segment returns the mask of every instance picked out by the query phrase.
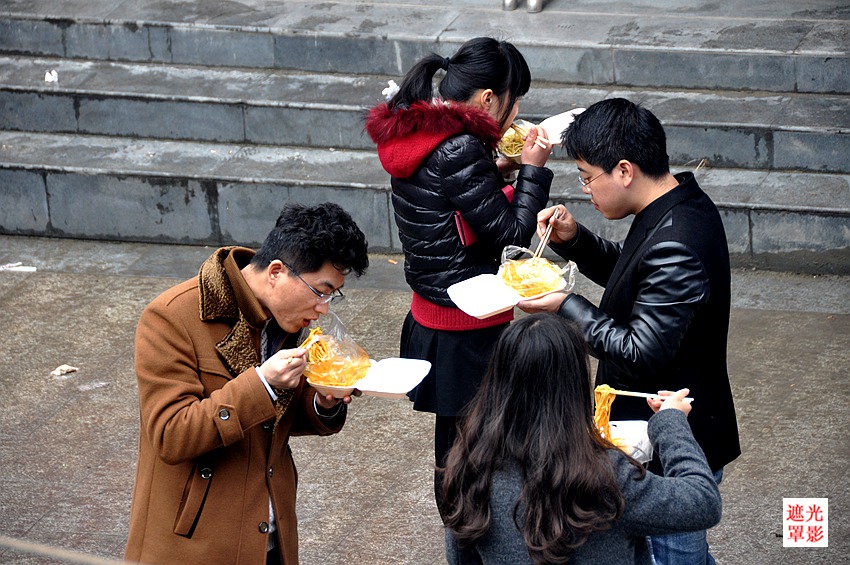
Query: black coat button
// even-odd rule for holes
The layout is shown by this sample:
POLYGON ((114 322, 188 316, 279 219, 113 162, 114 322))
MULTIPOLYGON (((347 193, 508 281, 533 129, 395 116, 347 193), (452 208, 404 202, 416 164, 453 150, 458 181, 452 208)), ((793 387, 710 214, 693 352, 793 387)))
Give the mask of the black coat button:
POLYGON ((264 521, 259 524, 258 528, 261 533, 268 533, 269 529, 269 524, 264 521))

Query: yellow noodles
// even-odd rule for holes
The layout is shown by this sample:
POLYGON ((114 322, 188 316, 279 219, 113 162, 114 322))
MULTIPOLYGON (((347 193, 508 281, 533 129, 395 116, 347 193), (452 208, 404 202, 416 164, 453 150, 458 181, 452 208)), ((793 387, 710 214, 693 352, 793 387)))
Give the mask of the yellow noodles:
POLYGON ((611 406, 615 398, 614 389, 607 385, 600 385, 595 388, 595 409, 594 422, 601 435, 608 440, 612 442, 610 426, 610 414, 611 406))
POLYGON ((503 136, 500 141, 498 146, 499 152, 508 157, 514 157, 518 156, 522 153, 522 149, 524 145, 524 141, 522 135, 511 127, 503 136))
POLYGON ((309 359, 305 372, 311 382, 322 385, 343 386, 351 386, 364 377, 371 366, 371 362, 367 354, 357 347, 353 347, 354 351, 343 351, 338 341, 329 335, 322 334, 321 329, 316 326, 299 347, 307 346, 309 359))
POLYGON ((523 298, 528 298, 559 289, 564 284, 563 272, 559 267, 543 257, 534 257, 523 260, 510 260, 502 264, 499 273, 503 281, 523 298))

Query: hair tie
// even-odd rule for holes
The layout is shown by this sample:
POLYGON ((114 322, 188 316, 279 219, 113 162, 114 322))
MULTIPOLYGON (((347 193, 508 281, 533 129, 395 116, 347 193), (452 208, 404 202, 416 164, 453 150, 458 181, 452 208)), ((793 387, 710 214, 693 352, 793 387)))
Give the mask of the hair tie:
POLYGON ((442 61, 441 68, 445 71, 447 71, 450 63, 450 59, 449 57, 445 57, 442 61))

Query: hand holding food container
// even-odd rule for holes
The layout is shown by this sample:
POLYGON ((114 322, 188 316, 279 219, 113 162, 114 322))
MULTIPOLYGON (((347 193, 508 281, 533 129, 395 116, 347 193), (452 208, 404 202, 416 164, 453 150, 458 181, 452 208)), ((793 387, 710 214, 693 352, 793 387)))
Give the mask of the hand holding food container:
POLYGON ((502 155, 518 164, 531 164, 543 167, 553 146, 559 144, 563 133, 584 108, 577 108, 548 118, 537 125, 525 120, 517 119, 512 123, 499 142, 498 151, 502 155), (542 165, 535 162, 534 146, 547 150, 542 165), (536 128, 536 135, 528 135, 536 128))
POLYGON ((304 373, 308 383, 322 395, 330 395, 336 398, 344 398, 359 391, 367 395, 391 398, 401 398, 421 382, 430 370, 430 362, 418 359, 392 358, 375 361, 354 340, 338 317, 331 311, 319 320, 320 324, 314 324, 300 347, 306 349, 308 358, 304 373))
POLYGON ((516 246, 506 246, 502 253, 501 264, 497 274, 483 274, 452 285, 447 289, 449 296, 457 307, 469 315, 482 319, 507 311, 523 300, 540 297, 552 293, 571 290, 575 283, 576 265, 570 261, 562 268, 528 249, 516 246))
POLYGON ((524 164, 532 165, 541 167, 545 165, 552 151, 552 145, 546 137, 546 132, 537 126, 524 120, 518 119, 512 123, 499 142, 499 153, 517 165, 524 164))

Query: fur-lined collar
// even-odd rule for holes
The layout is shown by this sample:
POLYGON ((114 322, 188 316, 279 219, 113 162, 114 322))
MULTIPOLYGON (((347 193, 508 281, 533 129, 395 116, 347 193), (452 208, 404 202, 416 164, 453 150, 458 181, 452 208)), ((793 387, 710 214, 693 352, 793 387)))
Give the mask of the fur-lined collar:
MULTIPOLYGON (((255 253, 250 249, 232 246, 219 248, 201 266, 198 277, 200 317, 204 321, 227 320, 235 320, 229 332, 215 347, 233 377, 259 365, 261 361, 256 345, 255 334, 261 330, 268 317, 246 283, 240 272, 240 268, 248 263, 255 253)), ((278 397, 275 403, 277 413, 275 429, 294 396, 292 389, 274 389, 278 397)))
POLYGON ((234 247, 223 247, 215 251, 200 268, 198 277, 200 318, 205 321, 226 320, 235 320, 230 333, 216 346, 234 377, 244 371, 258 364, 260 360, 254 342, 253 333, 262 327, 262 321, 249 319, 256 318, 257 311, 263 312, 256 300, 240 300, 240 295, 244 295, 244 281, 234 280, 232 270, 236 269, 238 277, 238 266, 234 255, 241 255, 242 261, 249 260, 253 254, 251 250, 234 247))
POLYGON ((448 104, 439 100, 416 102, 406 109, 391 109, 385 102, 371 109, 366 118, 366 131, 377 146, 380 160, 386 171, 394 177, 405 178, 413 174, 427 156, 446 139, 461 134, 469 134, 479 139, 489 147, 495 149, 501 136, 501 128, 485 111, 463 104, 448 104))

